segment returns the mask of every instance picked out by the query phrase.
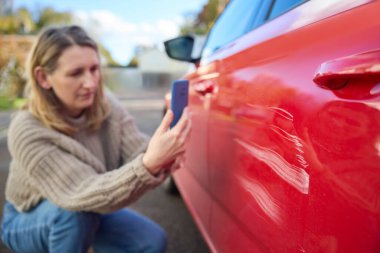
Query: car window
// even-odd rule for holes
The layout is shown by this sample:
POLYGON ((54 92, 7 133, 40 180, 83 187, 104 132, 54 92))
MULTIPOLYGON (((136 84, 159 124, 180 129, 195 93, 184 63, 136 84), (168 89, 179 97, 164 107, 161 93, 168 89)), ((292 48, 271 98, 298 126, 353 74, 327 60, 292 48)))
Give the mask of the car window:
POLYGON ((255 14, 260 7, 261 1, 243 0, 232 0, 228 5, 223 13, 218 19, 211 31, 209 35, 205 46, 202 53, 202 58, 208 56, 216 50, 224 46, 235 39, 246 33, 255 14))
POLYGON ((303 2, 305 2, 305 0, 275 0, 272 5, 272 7, 268 17, 268 19, 272 19, 282 14, 296 6, 303 2))

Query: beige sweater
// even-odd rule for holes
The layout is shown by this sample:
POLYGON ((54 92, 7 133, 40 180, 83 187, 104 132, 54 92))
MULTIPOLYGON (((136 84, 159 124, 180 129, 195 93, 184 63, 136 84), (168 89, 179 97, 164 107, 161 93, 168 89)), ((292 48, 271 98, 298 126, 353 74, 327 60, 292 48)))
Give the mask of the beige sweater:
POLYGON ((8 144, 12 159, 6 187, 6 199, 13 204, 18 211, 28 211, 45 198, 65 209, 77 211, 110 212, 126 206, 147 191, 162 182, 163 176, 158 178, 151 175, 142 164, 142 157, 147 145, 147 138, 137 130, 132 117, 121 106, 113 100, 112 105, 112 112, 99 130, 91 133, 84 130, 71 137, 45 127, 27 111, 20 111, 13 117, 8 133, 8 144))

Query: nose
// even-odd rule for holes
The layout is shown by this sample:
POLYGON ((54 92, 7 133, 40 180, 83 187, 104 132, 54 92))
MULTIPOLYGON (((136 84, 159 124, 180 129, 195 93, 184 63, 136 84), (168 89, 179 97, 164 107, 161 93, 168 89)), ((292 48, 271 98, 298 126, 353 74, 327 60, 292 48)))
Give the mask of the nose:
POLYGON ((98 82, 98 78, 92 74, 91 73, 87 73, 84 78, 83 83, 83 87, 86 88, 90 89, 95 88, 96 88, 98 82))

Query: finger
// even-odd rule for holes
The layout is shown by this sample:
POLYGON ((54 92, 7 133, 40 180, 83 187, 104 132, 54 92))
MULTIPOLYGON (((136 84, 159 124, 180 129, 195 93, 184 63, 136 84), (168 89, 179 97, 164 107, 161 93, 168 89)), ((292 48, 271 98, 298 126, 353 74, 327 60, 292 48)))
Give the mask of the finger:
POLYGON ((171 109, 168 109, 163 119, 162 120, 160 125, 157 130, 161 132, 166 132, 169 128, 172 121, 173 121, 174 115, 171 109))
POLYGON ((188 111, 187 107, 185 107, 181 116, 181 117, 176 125, 177 126, 174 126, 173 130, 179 133, 180 133, 184 130, 183 129, 186 125, 186 123, 188 119, 188 111))
POLYGON ((188 120, 185 125, 183 131, 179 133, 178 138, 181 144, 184 145, 184 144, 189 137, 191 132, 192 124, 191 119, 188 119, 188 120))
POLYGON ((175 155, 176 157, 180 156, 184 154, 186 149, 185 150, 185 145, 180 145, 182 146, 178 147, 177 151, 176 149, 175 155))

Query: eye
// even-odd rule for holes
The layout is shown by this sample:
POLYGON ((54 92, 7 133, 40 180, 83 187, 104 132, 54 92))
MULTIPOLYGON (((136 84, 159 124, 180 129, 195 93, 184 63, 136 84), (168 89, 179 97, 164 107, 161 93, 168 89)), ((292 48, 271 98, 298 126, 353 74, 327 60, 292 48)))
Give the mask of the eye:
POLYGON ((78 77, 82 74, 82 70, 81 69, 77 69, 69 73, 69 76, 74 77, 78 77))
POLYGON ((96 72, 99 68, 99 66, 97 65, 95 65, 91 67, 90 70, 92 73, 96 72))

